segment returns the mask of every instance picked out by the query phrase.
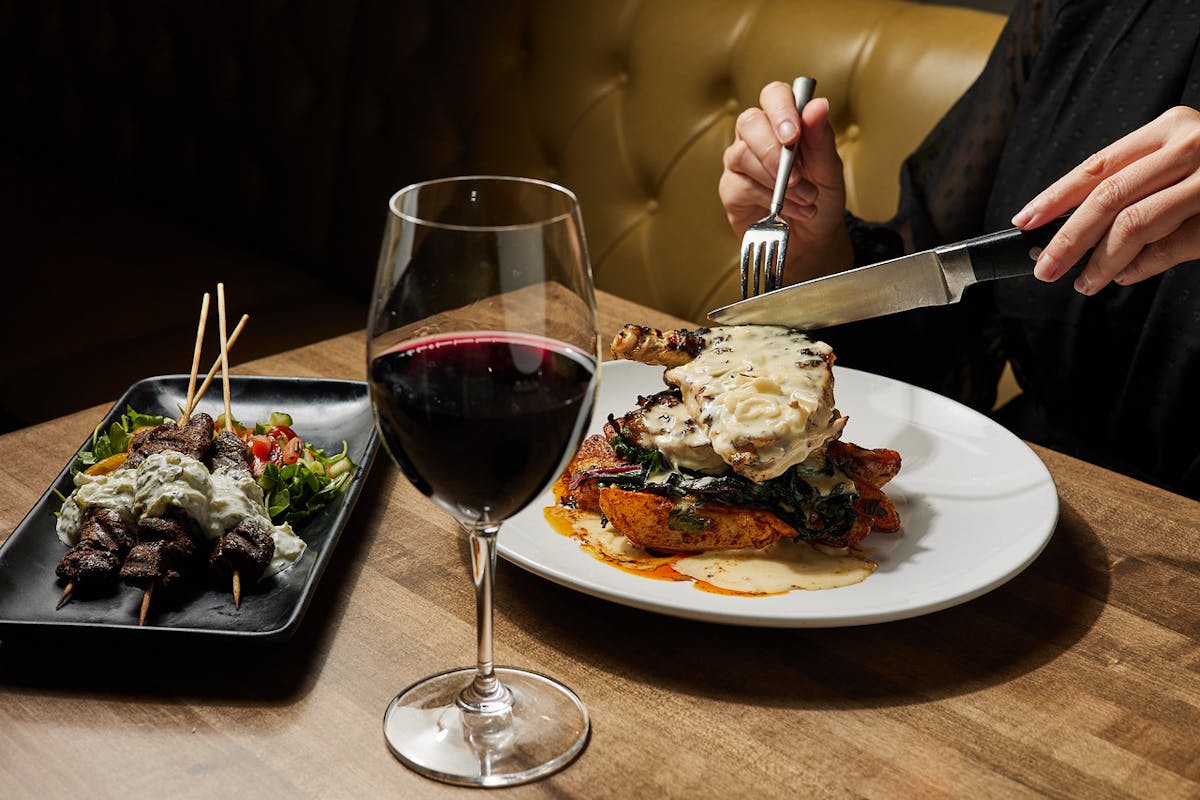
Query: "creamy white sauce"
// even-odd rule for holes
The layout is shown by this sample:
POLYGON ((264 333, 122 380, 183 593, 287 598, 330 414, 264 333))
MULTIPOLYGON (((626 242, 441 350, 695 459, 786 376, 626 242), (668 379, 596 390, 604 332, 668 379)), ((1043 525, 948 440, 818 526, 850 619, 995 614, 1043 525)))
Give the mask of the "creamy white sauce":
POLYGON ((56 522, 56 532, 61 541, 71 547, 78 543, 81 529, 83 512, 93 505, 117 511, 128 524, 135 520, 135 475, 133 470, 118 470, 107 474, 94 476, 81 472, 74 477, 75 488, 63 504, 56 522))
POLYGON ((166 450, 150 455, 136 467, 136 484, 135 509, 137 516, 161 517, 172 508, 180 509, 199 525, 206 536, 211 539, 219 537, 224 531, 213 533, 210 523, 209 507, 213 491, 211 475, 203 463, 175 451, 166 450))
POLYGON ((658 449, 673 466, 711 474, 718 474, 728 471, 728 466, 712 447, 706 432, 693 418, 687 407, 681 403, 658 402, 639 411, 645 435, 640 437, 639 445, 648 449, 658 449))
POLYGON ((69 546, 78 543, 83 510, 93 505, 115 508, 129 523, 143 516, 161 516, 173 508, 180 509, 195 521, 206 538, 214 541, 245 519, 253 520, 266 530, 275 542, 275 554, 264 575, 273 575, 294 564, 306 549, 306 543, 296 535, 289 524, 274 525, 266 511, 262 490, 247 471, 219 469, 211 474, 202 462, 177 452, 168 450, 150 455, 134 469, 120 469, 102 476, 76 475, 77 487, 64 503, 56 527, 59 538, 69 546))
POLYGON ((209 537, 215 539, 245 519, 252 519, 268 532, 275 543, 274 555, 270 564, 264 572, 264 576, 275 574, 292 565, 303 554, 307 544, 296 535, 289 524, 275 525, 267 514, 262 490, 247 470, 231 470, 227 468, 219 468, 211 474, 213 490, 209 507, 209 537))
POLYGON ((833 407, 832 349, 826 343, 813 341, 795 331, 780 326, 725 326, 712 328, 704 335, 705 345, 696 358, 663 374, 667 382, 678 387, 689 414, 705 431, 714 451, 739 474, 759 482, 778 476, 841 433, 846 421, 833 407))
POLYGON ((288 522, 281 525, 273 525, 267 530, 275 543, 275 550, 271 563, 264 572, 264 577, 276 574, 294 565, 303 554, 307 548, 305 541, 295 534, 288 522))
POLYGON ((794 590, 825 590, 859 583, 875 571, 877 564, 845 548, 834 548, 802 541, 784 540, 762 549, 711 551, 689 556, 657 556, 635 544, 610 526, 603 525, 599 514, 558 506, 546 508, 544 514, 555 529, 573 538, 595 557, 628 570, 648 573, 668 566, 680 575, 734 593, 750 595, 779 594, 794 590))
POLYGON ((778 594, 796 589, 817 590, 836 588, 861 582, 873 572, 877 565, 873 562, 854 557, 846 548, 834 548, 802 541, 781 540, 761 550, 737 550, 709 551, 681 559, 672 566, 676 571, 726 590, 752 594, 778 594))

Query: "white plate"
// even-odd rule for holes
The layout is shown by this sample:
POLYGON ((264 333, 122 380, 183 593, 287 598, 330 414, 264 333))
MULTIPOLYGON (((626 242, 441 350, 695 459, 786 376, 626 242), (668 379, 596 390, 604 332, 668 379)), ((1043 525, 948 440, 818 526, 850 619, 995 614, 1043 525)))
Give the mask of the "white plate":
MULTIPOLYGON (((778 627, 830 627, 877 623, 930 613, 973 599, 1006 582, 1030 564, 1043 549, 1054 529, 1058 513, 1057 492, 1045 464, 1021 440, 986 417, 943 396, 895 380, 838 366, 835 370, 838 409, 850 418, 842 438, 866 448, 885 447, 900 451, 903 469, 885 490, 901 515, 902 527, 898 534, 871 534, 863 543, 879 569, 862 583, 840 588, 761 597, 727 596, 696 590, 691 582, 673 582, 640 577, 609 566, 584 552, 574 540, 556 533, 546 522, 542 510, 554 502, 549 492, 505 524, 498 539, 500 555, 534 573, 583 592, 622 604, 681 617, 735 624, 778 627)), ((601 386, 590 432, 599 432, 610 413, 620 416, 636 406, 636 397, 661 390, 663 369, 626 361, 603 363, 601 386)))

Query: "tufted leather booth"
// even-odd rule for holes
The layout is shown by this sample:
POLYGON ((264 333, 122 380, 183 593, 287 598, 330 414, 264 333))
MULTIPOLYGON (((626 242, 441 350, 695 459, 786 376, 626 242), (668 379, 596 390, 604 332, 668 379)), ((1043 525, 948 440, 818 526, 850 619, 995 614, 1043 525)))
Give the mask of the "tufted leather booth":
POLYGON ((870 219, 885 219, 895 208, 899 163, 979 72, 1004 20, 997 14, 895 0, 464 0, 451 4, 426 0, 225 4, 160 4, 114 1, 84 4, 0 4, 3 100, 8 111, 0 168, 11 190, 2 211, 11 228, 8 263, 29 278, 9 296, 2 410, 16 425, 112 397, 138 376, 187 368, 200 292, 223 279, 252 321, 240 358, 362 326, 388 195, 406 183, 440 175, 486 171, 547 177, 573 189, 580 198, 598 287, 694 320, 735 296, 737 248, 715 192, 736 115, 767 81, 811 73, 830 102, 854 211, 870 219), (119 324, 97 324, 91 312, 99 299, 122 312, 119 324), (41 385, 38 400, 20 402, 11 386, 41 385), (122 369, 95 362, 121 352, 122 369))
POLYGON ((580 196, 597 286, 690 319, 703 320, 708 309, 735 298, 737 248, 716 194, 723 150, 732 138, 735 115, 756 101, 760 88, 769 81, 807 73, 817 77, 818 93, 828 96, 848 179, 850 208, 869 219, 887 219, 895 210, 899 164, 978 74, 1004 20, 992 13, 890 0, 797 0, 768 2, 607 0, 600 2, 544 2, 528 4, 516 15, 508 3, 482 3, 468 15, 430 19, 434 41, 440 42, 438 68, 450 93, 439 99, 435 114, 413 117, 411 105, 389 101, 399 71, 383 46, 366 48, 378 60, 358 72, 371 77, 351 99, 352 108, 370 107, 373 132, 355 125, 348 133, 349 152, 375 154, 384 141, 413 125, 427 126, 428 142, 421 152, 435 152, 444 136, 462 144, 474 169, 545 177, 570 187, 580 196))

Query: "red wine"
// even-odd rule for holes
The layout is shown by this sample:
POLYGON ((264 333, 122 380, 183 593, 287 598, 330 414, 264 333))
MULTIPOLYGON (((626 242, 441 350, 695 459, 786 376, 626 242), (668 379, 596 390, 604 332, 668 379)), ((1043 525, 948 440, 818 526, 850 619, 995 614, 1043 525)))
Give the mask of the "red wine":
POLYGON ((559 474, 581 440, 592 409, 596 364, 589 356, 554 340, 521 334, 488 332, 428 337, 407 342, 374 358, 369 367, 369 384, 380 430, 390 454, 416 487, 462 519, 500 522, 526 506, 559 474))

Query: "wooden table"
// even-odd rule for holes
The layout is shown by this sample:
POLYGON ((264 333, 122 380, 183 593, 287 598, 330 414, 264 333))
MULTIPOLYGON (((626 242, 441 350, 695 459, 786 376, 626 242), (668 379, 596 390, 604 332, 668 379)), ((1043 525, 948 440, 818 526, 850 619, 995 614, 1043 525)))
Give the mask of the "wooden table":
MULTIPOLYGON (((512 797, 632 798, 687 797, 1200 797, 1200 504, 1044 449, 1034 448, 1053 473, 1061 498, 1061 520, 1046 550, 1029 569, 1002 587, 972 602, 925 617, 859 628, 783 630, 737 627, 681 620, 616 605, 569 590, 502 562, 497 573, 496 660, 560 677, 582 695, 593 717, 593 739, 577 763, 539 783, 502 791, 512 797)), ((420 778, 393 759, 382 741, 381 714, 396 691, 423 676, 474 661, 474 609, 464 541, 448 518, 412 489, 382 452, 300 630, 292 640, 273 646, 81 647, 70 641, 9 640, 0 644, 0 794, 7 798, 258 797, 480 797, 420 778)), ((94 408, 0 437, 0 533, 10 533, 106 409, 94 408)), ((365 340, 351 335, 244 365, 242 373, 362 378, 365 340)), ((627 321, 669 326, 671 319, 605 295, 601 321, 606 334, 627 321)))

